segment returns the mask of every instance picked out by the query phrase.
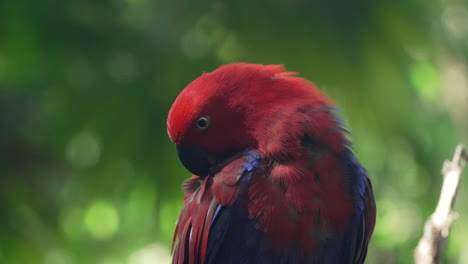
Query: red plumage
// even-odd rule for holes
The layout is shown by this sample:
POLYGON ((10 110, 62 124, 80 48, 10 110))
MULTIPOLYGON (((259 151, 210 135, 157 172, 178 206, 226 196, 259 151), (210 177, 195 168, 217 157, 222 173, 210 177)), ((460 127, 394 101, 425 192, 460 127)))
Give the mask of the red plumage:
MULTIPOLYGON (((208 153, 223 157, 218 160, 210 159, 211 169, 209 175, 201 177, 195 176, 185 182, 185 204, 178 221, 175 233, 175 244, 174 263, 201 263, 230 253, 222 248, 212 252, 209 247, 211 241, 215 243, 229 243, 221 239, 231 233, 220 226, 219 242, 210 236, 214 218, 220 208, 236 208, 235 214, 245 214, 246 223, 254 225, 256 232, 269 238, 268 247, 288 249, 299 243, 299 256, 280 255, 288 259, 312 260, 316 263, 335 263, 326 256, 330 242, 346 234, 355 225, 365 236, 366 240, 359 242, 359 238, 349 237, 351 241, 358 240, 356 252, 342 253, 351 258, 353 263, 363 263, 375 221, 375 208, 371 185, 362 169, 348 148, 349 144, 328 99, 309 82, 285 72, 281 65, 264 65, 234 64, 220 67, 216 71, 202 75, 183 90, 172 107, 168 119, 168 132, 172 141, 178 145, 201 148, 208 153), (210 127, 201 129, 196 124, 200 117, 209 117, 210 127), (244 152, 247 148, 260 156, 258 164, 251 161, 251 152, 244 152)), ((233 245, 233 250, 240 250, 245 245, 233 245)), ((232 234, 231 244, 235 244, 235 234, 232 234)), ((252 259, 262 259, 253 253, 252 259)), ((231 223, 232 228, 241 223, 231 223)))

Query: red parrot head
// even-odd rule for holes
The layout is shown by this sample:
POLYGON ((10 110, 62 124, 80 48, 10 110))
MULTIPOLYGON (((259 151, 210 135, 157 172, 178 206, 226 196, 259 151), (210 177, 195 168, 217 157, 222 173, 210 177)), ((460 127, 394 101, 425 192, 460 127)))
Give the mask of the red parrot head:
POLYGON ((205 176, 211 173, 212 166, 221 160, 245 149, 256 149, 272 135, 265 128, 271 127, 279 117, 287 113, 291 109, 305 101, 321 103, 327 100, 311 84, 300 78, 289 76, 293 73, 285 72, 281 65, 264 65, 238 63, 222 66, 210 73, 205 73, 187 86, 179 95, 170 109, 167 121, 167 128, 170 139, 176 144, 179 157, 184 166, 192 173, 199 176, 205 176))

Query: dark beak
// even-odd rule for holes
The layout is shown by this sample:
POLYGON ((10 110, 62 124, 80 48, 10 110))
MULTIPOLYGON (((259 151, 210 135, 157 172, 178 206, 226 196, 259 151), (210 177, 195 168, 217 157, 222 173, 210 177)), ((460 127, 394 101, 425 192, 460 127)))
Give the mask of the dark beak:
POLYGON ((177 145, 176 147, 179 158, 185 168, 193 174, 198 176, 203 177, 207 176, 210 172, 211 166, 209 158, 209 154, 201 148, 193 147, 188 147, 177 145))

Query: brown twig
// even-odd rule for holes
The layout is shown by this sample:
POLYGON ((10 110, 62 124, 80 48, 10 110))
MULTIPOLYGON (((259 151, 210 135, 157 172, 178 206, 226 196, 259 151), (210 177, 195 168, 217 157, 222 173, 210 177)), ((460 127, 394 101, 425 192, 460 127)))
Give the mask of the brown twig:
POLYGON ((445 161, 443 165, 442 173, 444 177, 441 191, 438 203, 434 212, 425 223, 424 232, 415 251, 415 264, 436 264, 441 263, 445 246, 452 223, 458 218, 458 214, 456 212, 452 211, 460 184, 462 171, 465 162, 468 162, 468 153, 462 145, 458 145, 455 151, 452 161, 445 161))

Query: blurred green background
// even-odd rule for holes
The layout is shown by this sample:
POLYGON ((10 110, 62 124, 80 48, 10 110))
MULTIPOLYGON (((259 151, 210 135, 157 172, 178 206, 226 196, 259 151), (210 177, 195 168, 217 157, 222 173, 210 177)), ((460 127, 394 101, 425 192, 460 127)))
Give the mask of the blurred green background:
MULTIPOLYGON (((36 1, 0 0, 0 263, 17 264, 134 264, 169 263, 172 234, 182 201, 181 182, 190 175, 180 164, 166 133, 165 120, 171 104, 181 89, 203 72, 212 71, 221 64, 240 61, 267 64, 285 64, 288 70, 300 72, 333 98, 349 122, 358 155, 373 180, 378 209, 378 221, 369 251, 368 263, 412 263, 413 249, 423 230, 423 223, 435 206, 440 190, 442 161, 452 156, 455 144, 468 143, 468 1, 433 0, 341 1, 274 0, 270 1, 196 1, 102 0, 36 1)), ((464 181, 456 209, 462 217, 455 223, 448 245, 446 263, 468 263, 468 181, 464 181)))

